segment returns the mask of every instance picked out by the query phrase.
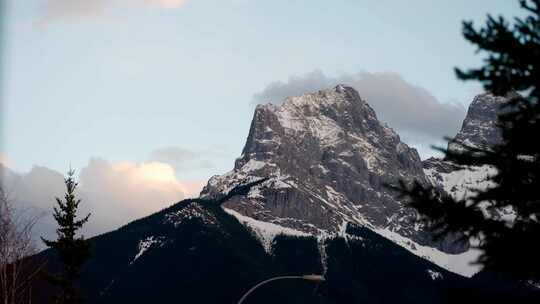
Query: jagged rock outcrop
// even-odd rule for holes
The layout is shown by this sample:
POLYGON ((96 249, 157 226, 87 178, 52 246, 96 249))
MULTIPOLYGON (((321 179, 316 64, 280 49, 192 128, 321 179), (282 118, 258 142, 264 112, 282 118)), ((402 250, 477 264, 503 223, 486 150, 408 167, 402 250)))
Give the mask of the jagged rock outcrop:
POLYGON ((497 119, 497 115, 501 109, 500 108, 508 99, 504 97, 495 96, 490 93, 476 95, 469 107, 461 128, 457 135, 448 143, 448 150, 455 151, 461 151, 462 147, 456 143, 461 143, 467 146, 479 148, 484 148, 492 146, 501 142, 502 138, 500 129, 496 125, 497 119))
MULTIPOLYGON (((505 97, 495 96, 490 93, 476 95, 468 109, 467 114, 463 122, 462 127, 455 137, 449 142, 447 150, 460 152, 462 148, 458 143, 462 143, 467 146, 481 148, 488 148, 500 143, 502 140, 501 130, 496 125, 498 112, 499 114, 501 110, 501 106, 509 100, 505 97)), ((487 187, 488 185, 485 180, 488 175, 494 173, 493 169, 487 166, 464 168, 444 159, 438 158, 430 158, 423 161, 423 165, 426 175, 431 182, 456 198, 463 198, 463 196, 470 192, 471 187, 487 187)))
MULTIPOLYGON (((456 143, 462 143, 467 146, 487 149, 502 142, 502 137, 501 130, 496 126, 497 116, 503 109, 500 107, 509 99, 505 97, 495 96, 489 93, 485 93, 475 97, 469 107, 461 129, 453 139, 448 143, 448 150, 456 152, 462 151, 462 146, 456 143)), ((469 166, 467 167, 459 166, 452 162, 441 158, 430 158, 423 161, 424 170, 431 183, 456 199, 465 199, 474 193, 474 189, 485 189, 494 185, 487 178, 493 175, 497 172, 493 167, 487 165, 479 166, 469 166)), ((507 208, 501 211, 484 209, 483 210, 486 215, 498 218, 505 218, 510 220, 515 217, 515 213, 511 208, 507 208)))
POLYGON ((232 209, 248 217, 317 235, 338 233, 346 222, 364 225, 375 230, 390 231, 419 244, 433 246, 447 252, 462 252, 467 246, 459 246, 446 239, 434 244, 430 234, 414 221, 416 215, 415 211, 405 207, 386 185, 400 180, 428 182, 422 168, 422 163, 416 150, 407 146, 391 128, 379 122, 374 111, 353 88, 339 85, 334 88, 287 99, 280 105, 269 104, 257 106, 243 154, 236 161, 233 170, 221 176, 214 176, 203 190, 202 195, 211 197, 224 193, 239 183, 265 177, 269 178, 265 183, 253 188, 247 197, 238 197, 225 203, 225 207, 232 209))

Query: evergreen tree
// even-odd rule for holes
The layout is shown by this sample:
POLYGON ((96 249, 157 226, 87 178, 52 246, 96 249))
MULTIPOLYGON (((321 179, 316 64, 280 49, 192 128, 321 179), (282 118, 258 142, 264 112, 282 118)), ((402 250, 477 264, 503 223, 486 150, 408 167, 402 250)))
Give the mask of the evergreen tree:
POLYGON ((502 132, 502 142, 492 147, 473 147, 458 142, 462 149, 443 150, 446 159, 462 166, 479 165, 489 165, 496 169, 496 174, 487 178, 494 185, 486 189, 472 190, 472 197, 457 200, 441 193, 433 187, 427 187, 420 184, 408 185, 402 182, 399 189, 421 216, 421 220, 430 226, 438 237, 451 233, 460 233, 464 239, 480 240, 478 247, 482 253, 478 261, 484 268, 519 280, 540 282, 540 247, 538 243, 540 236, 540 87, 540 0, 521 0, 520 5, 528 14, 523 18, 515 18, 512 24, 503 17, 488 16, 486 24, 477 30, 471 22, 463 22, 463 36, 478 48, 478 52, 487 54, 482 67, 466 71, 456 68, 457 77, 463 80, 476 80, 481 82, 485 89, 495 94, 508 96, 509 101, 501 107, 498 118, 498 125, 502 132), (487 215, 482 209, 498 211, 511 209, 516 215, 515 219, 499 218, 487 215))
POLYGON ((77 233, 88 220, 90 214, 81 219, 77 219, 77 210, 81 201, 76 197, 75 192, 78 185, 74 178, 74 170, 70 169, 65 180, 66 192, 63 200, 57 197, 53 215, 58 225, 56 241, 47 240, 42 238, 45 244, 57 252, 63 265, 63 272, 58 275, 51 276, 51 283, 59 287, 59 293, 55 298, 55 303, 68 304, 82 303, 82 299, 75 285, 75 281, 79 278, 80 270, 85 261, 89 258, 90 252, 90 246, 88 240, 85 240, 83 236, 78 237, 77 233))

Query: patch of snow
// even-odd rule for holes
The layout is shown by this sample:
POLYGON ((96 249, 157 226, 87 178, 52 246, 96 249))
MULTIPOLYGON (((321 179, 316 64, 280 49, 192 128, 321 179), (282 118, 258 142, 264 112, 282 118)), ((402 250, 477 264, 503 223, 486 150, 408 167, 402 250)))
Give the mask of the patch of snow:
POLYGON ((439 280, 443 279, 443 275, 439 272, 429 269, 427 271, 432 280, 439 280))
POLYGON ((329 171, 327 168, 320 164, 318 166, 321 170, 323 174, 327 174, 329 171))
POLYGON ((275 237, 279 235, 302 236, 312 236, 310 234, 272 223, 257 220, 247 216, 243 215, 236 211, 228 208, 222 208, 225 212, 233 216, 241 223, 246 226, 250 228, 255 232, 256 236, 262 244, 264 248, 267 253, 271 253, 272 243, 275 237))
POLYGON ((440 183, 445 191, 450 194, 456 199, 463 199, 469 197, 474 189, 486 189, 493 186, 493 183, 487 180, 490 176, 494 175, 496 171, 493 167, 486 165, 478 167, 472 167, 454 171, 444 174, 440 174, 442 180, 440 183))
POLYGON ((323 269, 323 274, 326 274, 328 268, 327 261, 328 257, 327 252, 327 241, 335 236, 326 232, 322 232, 317 235, 317 241, 321 260, 321 264, 323 269))
POLYGON ((354 154, 350 151, 343 151, 345 152, 341 152, 339 155, 339 156, 346 157, 352 157, 354 154))
MULTIPOLYGON (((339 203, 347 199, 342 198, 343 196, 343 195, 339 193, 329 186, 326 186, 326 193, 329 201, 333 202, 334 203, 339 203)), ((346 207, 348 206, 343 206, 346 207)))
POLYGON ((253 159, 250 159, 247 163, 242 166, 241 170, 245 172, 249 172, 257 170, 262 168, 267 164, 264 162, 253 159))
POLYGON ((458 254, 451 254, 440 251, 438 249, 421 245, 395 232, 386 229, 370 228, 375 232, 399 245, 418 256, 422 257, 450 271, 467 277, 471 277, 480 270, 480 266, 472 263, 476 261, 481 253, 480 250, 472 249, 472 248, 465 252, 458 254))
POLYGON ((536 282, 531 280, 529 281, 527 281, 527 283, 528 285, 537 289, 540 289, 540 282, 536 282))
POLYGON ((142 240, 138 243, 138 252, 130 263, 130 265, 132 264, 140 257, 149 249, 153 246, 157 244, 157 245, 162 246, 163 242, 163 237, 159 237, 149 236, 142 240))
POLYGON ((189 205, 177 211, 166 214, 164 218, 164 223, 172 224, 176 227, 180 225, 183 221, 192 219, 197 218, 201 220, 204 224, 209 225, 216 225, 217 221, 216 217, 198 203, 190 203, 189 205))
POLYGON ((278 173, 276 173, 276 178, 272 178, 264 184, 268 183, 273 189, 285 189, 289 188, 296 187, 296 184, 291 180, 286 180, 290 178, 288 175, 281 175, 278 173))
POLYGON ((349 221, 344 220, 343 221, 340 227, 339 231, 339 235, 346 238, 349 235, 346 233, 348 222, 349 221))
POLYGON ((247 198, 253 199, 260 198, 264 198, 264 197, 261 192, 261 188, 257 186, 258 187, 252 187, 247 195, 247 198))
MULTIPOLYGON (((472 166, 462 169, 453 171, 449 173, 442 173, 433 168, 423 170, 431 183, 442 188, 456 200, 466 199, 474 195, 474 190, 484 190, 496 186, 488 178, 496 174, 496 169, 488 165, 481 166, 472 166)), ((506 221, 510 226, 516 218, 516 214, 512 207, 509 206, 503 209, 492 210, 488 208, 489 204, 487 202, 479 204, 479 206, 486 217, 493 217, 506 221)))
POLYGON ((319 200, 325 204, 329 206, 333 209, 339 209, 337 208, 339 207, 325 199, 321 196, 312 191, 304 191, 304 192, 313 197, 314 197, 319 200))
POLYGON ((532 155, 519 155, 518 154, 517 159, 524 161, 530 162, 534 162, 536 159, 536 157, 532 155))

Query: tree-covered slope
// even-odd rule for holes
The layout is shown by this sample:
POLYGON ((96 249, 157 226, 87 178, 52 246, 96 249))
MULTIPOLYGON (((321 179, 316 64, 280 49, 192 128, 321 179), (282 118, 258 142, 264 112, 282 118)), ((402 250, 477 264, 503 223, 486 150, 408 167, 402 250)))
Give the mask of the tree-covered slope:
MULTIPOLYGON (((156 301, 162 303, 234 303, 251 287, 262 280, 279 275, 295 275, 315 273, 324 273, 328 280, 318 286, 311 282, 296 280, 278 281, 263 287, 247 299, 247 303, 391 303, 436 303, 441 302, 446 290, 451 287, 468 285, 468 279, 449 272, 417 256, 366 228, 348 225, 345 235, 321 238, 280 235, 274 238, 270 252, 264 248, 254 232, 242 224, 233 216, 225 212, 219 204, 202 200, 185 200, 157 213, 129 224, 117 230, 91 239, 92 247, 92 258, 84 267, 80 284, 89 303, 147 303, 156 301)), ((49 272, 54 272, 59 270, 53 252, 47 251, 41 254, 48 259, 49 272)), ((45 302, 46 294, 38 292, 41 302, 45 302)))

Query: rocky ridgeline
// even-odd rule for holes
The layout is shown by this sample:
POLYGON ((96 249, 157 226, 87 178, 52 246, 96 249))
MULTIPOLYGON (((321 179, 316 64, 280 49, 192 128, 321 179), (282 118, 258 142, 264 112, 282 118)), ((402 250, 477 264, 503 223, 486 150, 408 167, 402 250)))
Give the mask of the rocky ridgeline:
MULTIPOLYGON (((461 152, 463 149, 459 143, 475 148, 488 148, 501 143, 502 139, 502 135, 501 131, 496 124, 498 114, 502 110, 501 107, 509 98, 496 96, 489 93, 485 93, 475 97, 469 107, 461 128, 457 135, 448 143, 448 151, 461 152)), ((456 199, 463 199, 475 194, 473 189, 484 189, 494 185, 486 179, 490 176, 495 174, 496 170, 490 166, 474 166, 464 167, 458 166, 452 162, 441 158, 430 158, 423 161, 423 166, 427 177, 433 185, 438 187, 456 199)), ((511 220, 515 217, 515 213, 510 207, 503 210, 495 210, 483 208, 484 213, 489 216, 511 220)))
MULTIPOLYGON (((448 144, 448 150, 456 152, 462 151, 462 147, 458 142, 470 147, 483 148, 488 148, 502 142, 502 137, 501 130, 496 126, 497 116, 503 104, 508 100, 507 98, 495 96, 489 93, 485 93, 475 97, 469 107, 461 128, 455 137, 448 144)), ((434 184, 439 186, 449 194, 457 198, 461 198, 469 192, 471 187, 485 187, 489 186, 484 179, 490 174, 496 172, 488 166, 463 168, 449 161, 439 158, 430 158, 423 161, 424 170, 429 180, 434 184)))
POLYGON ((448 150, 459 151, 463 150, 459 142, 469 147, 482 148, 487 148, 501 142, 502 138, 500 129, 496 126, 497 116, 501 107, 508 99, 504 97, 495 96, 489 93, 485 93, 475 97, 469 107, 461 129, 455 137, 448 143, 448 150))
POLYGON ((399 201, 396 194, 385 186, 399 180, 429 182, 424 172, 420 158, 416 150, 407 146, 391 128, 379 122, 373 109, 352 88, 340 85, 334 88, 300 96, 287 98, 281 105, 267 104, 257 106, 245 147, 241 156, 237 159, 233 170, 223 175, 212 177, 202 192, 203 197, 219 196, 240 183, 266 177, 270 179, 252 190, 247 197, 238 197, 226 203, 225 207, 251 218, 308 233, 321 236, 339 233, 347 222, 363 225, 377 231, 396 234, 417 244, 430 246, 452 254, 467 250, 467 244, 456 244, 450 239, 434 242, 425 228, 414 222, 416 213, 399 201))

